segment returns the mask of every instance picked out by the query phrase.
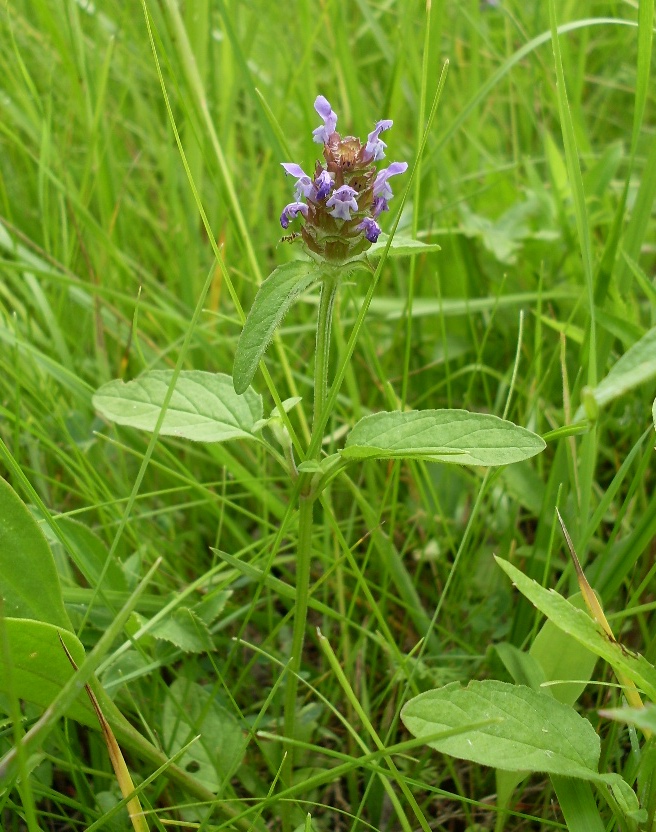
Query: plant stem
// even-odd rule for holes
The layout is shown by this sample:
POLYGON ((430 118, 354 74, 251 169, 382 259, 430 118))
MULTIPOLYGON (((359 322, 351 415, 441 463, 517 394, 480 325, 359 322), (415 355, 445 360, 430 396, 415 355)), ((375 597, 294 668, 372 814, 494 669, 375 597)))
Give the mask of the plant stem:
MULTIPOLYGON (((313 525, 313 507, 318 495, 310 490, 311 475, 301 474, 299 505, 299 517, 296 571, 296 598, 292 642, 291 657, 288 665, 284 704, 284 737, 296 740, 295 732, 299 674, 302 662, 302 655, 307 624, 313 525)), ((323 413, 327 399, 330 343, 333 310, 339 282, 338 276, 330 274, 325 276, 322 284, 318 316, 314 376, 313 444, 320 448, 314 436, 314 432, 321 429, 323 413)), ((285 786, 291 787, 294 767, 294 746, 289 746, 283 766, 282 773, 285 786)), ((292 804, 285 804, 282 814, 284 832, 290 832, 292 825, 292 804)), ((315 457, 319 458, 320 450, 315 457)))
POLYGON ((321 421, 327 398, 330 343, 332 320, 339 279, 336 275, 326 275, 323 280, 321 291, 317 325, 317 331, 314 378, 314 395, 313 434, 312 439, 316 442, 315 432, 320 429, 321 421))

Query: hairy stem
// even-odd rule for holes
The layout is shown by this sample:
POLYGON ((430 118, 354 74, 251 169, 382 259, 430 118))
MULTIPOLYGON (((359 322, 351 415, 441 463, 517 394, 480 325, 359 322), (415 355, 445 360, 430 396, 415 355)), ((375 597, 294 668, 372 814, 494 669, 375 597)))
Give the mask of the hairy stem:
MULTIPOLYGON (((313 509, 317 494, 310 490, 310 475, 302 475, 299 502, 299 517, 296 571, 296 594, 291 657, 288 665, 284 704, 284 736, 292 739, 296 738, 296 721, 298 682, 307 623, 308 602, 310 590, 310 575, 313 523, 313 509)), ((336 275, 326 275, 322 284, 318 316, 314 376, 314 399, 313 432, 321 429, 327 397, 331 329, 334 306, 339 281, 336 275)), ((293 784, 294 756, 294 746, 289 746, 283 766, 283 782, 288 787, 293 784)), ((283 811, 283 831, 288 832, 293 828, 292 804, 287 804, 283 811)), ((320 459, 319 450, 314 458, 320 459)), ((315 442, 316 447, 320 448, 320 442, 315 442)))
POLYGON ((320 428, 328 391, 328 379, 330 343, 332 320, 339 279, 333 275, 326 275, 322 283, 317 324, 317 332, 315 362, 314 385, 313 440, 315 440, 314 433, 320 428))

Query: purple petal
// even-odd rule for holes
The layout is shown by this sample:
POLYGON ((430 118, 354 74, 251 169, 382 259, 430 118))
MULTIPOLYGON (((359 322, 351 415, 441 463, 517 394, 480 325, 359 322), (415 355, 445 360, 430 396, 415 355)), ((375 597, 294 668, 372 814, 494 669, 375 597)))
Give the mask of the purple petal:
POLYGON ((308 197, 313 193, 314 188, 310 178, 303 170, 300 166, 294 163, 280 163, 288 174, 298 177, 295 183, 295 196, 296 200, 299 200, 301 196, 308 197))
POLYGON ((290 222, 300 213, 307 218, 308 208, 306 204, 299 202, 295 202, 286 205, 281 214, 280 219, 280 223, 283 228, 284 229, 288 228, 290 222))
POLYGON ((408 167, 408 162, 392 162, 387 169, 388 175, 391 176, 404 173, 408 167))
POLYGON ((334 209, 328 213, 332 216, 339 219, 347 220, 351 220, 350 210, 357 211, 358 207, 356 199, 358 192, 349 186, 344 185, 333 192, 332 196, 327 200, 326 206, 334 209))
POLYGON ((318 96, 314 103, 314 107, 325 123, 313 130, 313 141, 319 143, 327 143, 331 135, 335 132, 337 120, 337 116, 332 109, 330 104, 324 96, 318 96))
POLYGON ((330 192, 333 186, 333 181, 328 171, 323 170, 319 176, 315 180, 314 185, 316 189, 316 193, 315 197, 318 201, 324 199, 330 192))
POLYGON ((366 238, 366 239, 373 243, 375 243, 381 233, 381 229, 375 220, 367 216, 357 227, 357 230, 362 230, 366 238))
POLYGON ((387 200, 381 197, 376 197, 373 201, 373 208, 372 213, 374 217, 378 217, 382 211, 389 211, 389 206, 387 200))
POLYGON ((306 175, 300 165, 293 163, 281 163, 281 166, 285 169, 286 173, 295 177, 300 178, 306 176, 306 175))
POLYGON ((392 162, 387 169, 380 170, 376 177, 373 188, 373 193, 374 197, 381 197, 387 201, 394 195, 387 181, 389 177, 406 172, 408 166, 406 162, 392 162))
POLYGON ((318 95, 314 103, 314 107, 316 112, 325 120, 329 117, 332 110, 331 106, 327 99, 323 95, 318 95))
POLYGON ((377 122, 373 131, 368 134, 368 140, 365 149, 366 157, 373 161, 378 161, 385 157, 384 149, 386 148, 386 143, 379 138, 380 133, 392 127, 393 121, 388 119, 377 122))

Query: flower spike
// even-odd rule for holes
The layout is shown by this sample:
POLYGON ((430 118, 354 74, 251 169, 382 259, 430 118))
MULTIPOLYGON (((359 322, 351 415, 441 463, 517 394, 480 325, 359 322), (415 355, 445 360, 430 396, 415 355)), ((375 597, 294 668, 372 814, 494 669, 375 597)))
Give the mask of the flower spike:
POLYGON ((394 162, 379 172, 375 163, 385 158, 386 144, 379 136, 390 128, 394 125, 391 119, 378 120, 364 143, 354 136, 341 137, 336 128, 338 118, 329 101, 324 96, 318 95, 313 105, 323 122, 313 132, 313 141, 323 145, 323 161, 317 161, 309 175, 300 165, 290 162, 281 163, 285 173, 295 178, 294 187, 294 201, 285 206, 280 217, 281 226, 286 229, 299 214, 303 215, 300 232, 284 239, 294 240, 301 236, 307 252, 314 257, 336 265, 348 263, 368 250, 379 238, 382 230, 377 220, 382 213, 389 210, 389 201, 393 195, 388 179, 407 171, 408 165, 404 162, 394 162))

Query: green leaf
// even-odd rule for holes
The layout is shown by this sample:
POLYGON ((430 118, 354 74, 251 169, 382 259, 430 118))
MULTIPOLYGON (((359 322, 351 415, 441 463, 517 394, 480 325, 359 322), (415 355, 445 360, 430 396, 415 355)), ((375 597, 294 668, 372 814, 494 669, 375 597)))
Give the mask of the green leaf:
POLYGON ((315 264, 307 261, 293 261, 277 267, 262 284, 259 289, 245 323, 237 347, 233 368, 234 388, 238 394, 246 391, 253 378, 259 363, 275 332, 292 304, 305 292, 321 280, 321 271, 315 264))
MULTIPOLYGON (((59 641, 60 634, 78 667, 85 660, 84 648, 73 633, 44 622, 25 619, 7 618, 0 622, 0 628, 4 628, 10 654, 10 668, 7 668, 7 657, 4 650, 0 650, 0 691, 8 694, 12 692, 17 697, 33 703, 45 709, 50 705, 63 686, 73 675, 74 671, 59 641), (11 673, 11 688, 7 674, 11 673)), ((90 727, 98 728, 98 721, 85 692, 81 690, 80 695, 66 712, 68 716, 90 727)))
POLYGON ((0 478, 0 596, 4 601, 4 615, 10 618, 34 619, 71 630, 71 624, 64 607, 59 579, 52 553, 44 536, 36 521, 18 496, 4 479, 0 478))
POLYGON ((163 710, 163 738, 165 751, 171 754, 181 748, 196 736, 200 735, 198 740, 183 754, 178 763, 185 770, 193 774, 195 779, 213 792, 218 792, 241 764, 247 743, 244 733, 232 714, 218 703, 213 691, 183 678, 179 678, 170 686, 163 710))
POLYGON ((545 674, 538 660, 530 654, 523 651, 512 644, 505 642, 494 644, 494 648, 506 669, 516 684, 528 686, 535 690, 539 690, 541 685, 545 680, 545 674))
POLYGON ((638 687, 642 688, 652 701, 656 701, 656 669, 642 656, 629 650, 615 641, 610 639, 587 613, 577 608, 554 590, 547 590, 521 572, 508 562, 496 557, 497 563, 509 577, 522 594, 526 597, 559 628, 577 640, 589 650, 609 663, 617 671, 623 673, 634 681, 638 687))
POLYGON ((455 757, 510 771, 537 771, 591 779, 596 776, 600 749, 600 740, 592 725, 572 708, 557 701, 549 694, 526 687, 490 680, 472 682, 464 689, 457 683, 421 694, 408 702, 401 712, 402 720, 410 732, 417 737, 433 735, 440 731, 457 728, 488 718, 499 721, 461 735, 428 743, 431 747, 455 757))
MULTIPOLYGON (((188 608, 182 607, 177 609, 169 616, 161 620, 150 629, 149 635, 157 639, 170 642, 184 652, 201 653, 210 652, 214 647, 208 626, 194 611, 188 608)), ((145 619, 140 616, 141 623, 145 623, 145 619)))
MULTIPOLYGON (((566 634, 551 621, 547 619, 531 646, 529 653, 539 664, 547 681, 559 681, 565 683, 549 686, 548 690, 557 699, 565 704, 574 705, 590 680, 598 657, 579 642, 566 634)), ((581 593, 577 593, 567 601, 578 609, 585 610, 585 603, 581 593)))
POLYGON ((521 427, 492 415, 471 413, 463 410, 426 410, 405 412, 383 412, 364 417, 357 423, 349 434, 341 454, 345 459, 390 458, 413 458, 452 463, 485 466, 504 465, 527 459, 542 451, 546 445, 540 437, 521 427))
POLYGON ((606 825, 603 821, 591 784, 579 779, 552 775, 551 779, 559 806, 565 820, 567 829, 571 832, 606 832, 606 825))
MULTIPOLYGON (((236 394, 230 376, 199 371, 182 371, 179 375, 160 430, 160 434, 204 442, 221 442, 236 438, 253 438, 252 429, 256 421, 261 419, 263 411, 261 396, 247 388, 243 396, 236 394)), ((154 430, 172 379, 173 371, 154 370, 146 373, 130 382, 115 380, 101 387, 93 397, 93 405, 106 418, 119 424, 149 431, 154 430)))
MULTIPOLYGON (((601 382, 589 391, 598 406, 602 407, 637 387, 651 380, 656 377, 656 326, 650 330, 621 356, 601 382)), ((577 411, 573 421, 577 421, 585 416, 584 408, 580 407, 577 411)))
MULTIPOLYGON (((389 249, 388 256, 401 256, 418 255, 433 252, 441 251, 441 246, 435 243, 427 244, 415 239, 409 238, 396 234, 393 239, 389 249)), ((380 257, 384 252, 387 244, 388 234, 381 233, 376 243, 369 248, 364 256, 369 257, 380 257)))

